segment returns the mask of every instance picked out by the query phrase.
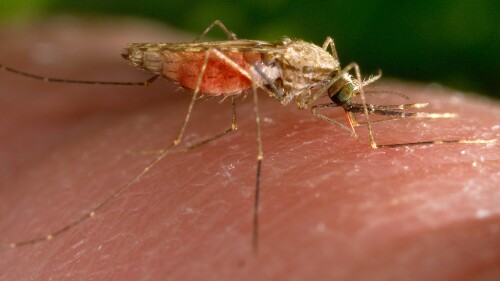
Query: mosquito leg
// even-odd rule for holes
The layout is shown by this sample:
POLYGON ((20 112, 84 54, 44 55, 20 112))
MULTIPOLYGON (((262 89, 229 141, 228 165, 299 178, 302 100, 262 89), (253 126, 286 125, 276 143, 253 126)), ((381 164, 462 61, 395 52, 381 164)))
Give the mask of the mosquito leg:
MULTIPOLYGON (((59 235, 69 230, 94 216, 96 212, 105 206, 111 201, 119 196, 134 183, 145 174, 167 155, 169 151, 169 149, 164 150, 152 161, 138 174, 123 186, 116 190, 108 197, 102 201, 90 211, 73 222, 47 235, 29 240, 6 244, 1 246, 6 247, 15 248, 21 246, 37 243, 50 240, 59 235)), ((176 146, 180 141, 188 121, 201 84, 202 78, 205 71, 210 53, 208 51, 205 56, 204 63, 201 69, 196 89, 195 90, 183 125, 176 138, 170 147, 176 146)))
MULTIPOLYGON (((258 105, 257 87, 258 86, 252 76, 248 72, 225 55, 217 49, 209 49, 207 52, 213 53, 232 67, 250 80, 252 84, 252 89, 256 127, 257 156, 257 168, 255 188, 254 211, 253 221, 252 244, 254 253, 257 254, 258 250, 259 240, 259 218, 260 188, 260 180, 263 157, 262 142, 261 138, 260 117, 258 105)), ((255 66, 251 65, 253 72, 255 72, 255 66)))
POLYGON ((236 112, 236 96, 231 96, 232 110, 231 108, 232 119, 230 128, 227 129, 213 136, 201 141, 191 145, 179 149, 171 150, 171 154, 172 153, 186 152, 191 150, 202 146, 222 137, 238 129, 237 125, 236 112))
POLYGON ((329 46, 330 46, 331 52, 334 59, 338 62, 340 62, 339 61, 336 49, 334 42, 334 41, 331 37, 327 37, 324 42, 322 48, 326 51, 328 47, 329 46))
POLYGON ((177 146, 180 142, 193 108, 194 102, 199 92, 203 76, 205 72, 209 57, 212 52, 207 52, 205 56, 204 60, 197 83, 197 85, 193 93, 193 98, 192 98, 183 124, 176 138, 168 149, 164 150, 154 159, 137 175, 125 184, 113 192, 110 196, 106 198, 90 211, 78 219, 63 227, 47 235, 29 240, 6 244, 7 245, 0 245, 0 247, 6 247, 15 248, 21 246, 37 243, 50 240, 59 235, 73 228, 83 222, 91 218, 101 209, 114 199, 118 197, 126 190, 130 187, 159 162, 170 152, 171 148, 177 146))
POLYGON ((363 111, 367 121, 368 128, 370 139, 370 143, 372 148, 377 148, 372 129, 371 124, 369 120, 369 114, 366 106, 366 102, 364 94, 363 89, 359 67, 357 64, 353 62, 348 65, 344 68, 336 75, 319 91, 315 95, 305 102, 306 106, 312 103, 316 100, 326 95, 329 88, 346 74, 354 68, 356 73, 356 77, 359 87, 359 92, 361 96, 363 107, 363 111))
POLYGON ((252 80, 252 89, 254 106, 254 110, 256 126, 257 155, 257 170, 255 188, 255 193, 253 215, 253 222, 252 243, 254 254, 258 254, 259 242, 259 215, 260 193, 260 180, 262 163, 263 159, 263 155, 261 135, 260 121, 260 117, 258 105, 257 86, 254 80, 252 80))
POLYGON ((216 20, 208 26, 199 36, 197 36, 193 42, 198 42, 210 31, 216 26, 217 26, 225 33, 228 38, 228 40, 238 40, 238 39, 235 33, 229 31, 223 24, 220 20, 216 20))
MULTIPOLYGON (((139 155, 161 154, 167 151, 171 151, 168 153, 173 153, 172 149, 180 144, 183 135, 188 122, 190 118, 194 103, 197 99, 198 94, 201 87, 202 80, 210 55, 214 55, 218 57, 250 80, 253 81, 253 80, 250 74, 223 53, 216 49, 212 48, 206 51, 205 59, 200 72, 195 90, 194 90, 192 98, 183 124, 177 136, 171 145, 164 149, 153 151, 142 151, 137 153, 131 152, 127 153, 139 155)), ((186 148, 178 150, 180 151, 186 151, 186 148)))
MULTIPOLYGON (((229 58, 223 53, 216 49, 208 49, 207 53, 216 55, 218 57, 250 80, 252 84, 252 89, 256 127, 257 156, 257 168, 255 188, 254 211, 253 221, 252 244, 254 253, 257 254, 258 250, 259 236, 259 218, 260 188, 260 180, 263 157, 262 142, 261 138, 260 117, 258 105, 257 87, 258 87, 251 75, 244 69, 229 58)), ((253 65, 250 67, 255 68, 253 65)))
MULTIPOLYGON (((331 52, 334 59, 339 62, 338 56, 335 45, 334 41, 331 37, 327 37, 324 42, 322 48, 325 50, 327 50, 328 46, 330 46, 331 52)), ((372 76, 362 83, 363 86, 365 86, 374 82, 379 79, 382 75, 382 71, 380 70, 378 70, 377 74, 373 76, 372 76)))
MULTIPOLYGON (((260 188, 260 180, 263 157, 262 142, 261 138, 260 117, 258 106, 257 85, 252 77, 248 72, 225 55, 217 49, 209 49, 206 53, 212 53, 218 57, 250 80, 252 84, 252 89, 256 127, 257 156, 257 171, 256 176, 255 191, 253 225, 252 240, 253 250, 256 255, 258 251, 258 245, 259 241, 258 237, 259 231, 259 218, 260 188)), ((255 68, 253 65, 250 67, 255 68)))
POLYGON ((352 129, 339 122, 334 120, 327 116, 323 114, 316 112, 317 109, 323 109, 337 107, 339 106, 333 103, 324 103, 326 104, 321 104, 315 105, 311 107, 311 112, 314 116, 323 120, 344 130, 349 132, 354 138, 358 138, 356 132, 352 129))
MULTIPOLYGON (((354 126, 362 126, 371 124, 391 121, 410 118, 429 118, 433 119, 444 118, 453 118, 457 115, 450 113, 437 113, 415 112, 409 112, 397 111, 410 108, 421 108, 427 106, 426 102, 418 104, 387 105, 357 104, 352 104, 348 105, 344 108, 348 114, 352 117, 354 126), (355 118, 353 113, 365 113, 367 108, 368 114, 375 114, 380 115, 395 116, 395 117, 379 120, 367 122, 358 122, 355 118), (352 105, 352 108, 348 107, 352 105)), ((413 146, 435 144, 487 144, 494 143, 498 140, 493 139, 489 140, 477 139, 470 140, 462 139, 457 140, 439 140, 423 141, 394 144, 377 144, 377 148, 393 148, 407 146, 413 146)))
POLYGON ((133 86, 148 86, 162 75, 155 75, 147 80, 143 82, 126 82, 104 81, 75 80, 69 79, 51 78, 29 73, 19 70, 0 64, 0 71, 6 71, 18 75, 33 79, 40 80, 44 82, 56 83, 79 84, 102 85, 110 85, 133 86))
POLYGON ((341 72, 336 76, 343 75, 342 73, 346 73, 352 69, 356 70, 355 71, 356 77, 358 84, 359 89, 359 93, 361 97, 363 108, 363 112, 365 116, 367 124, 370 140, 371 147, 375 149, 377 146, 374 136, 370 120, 363 88, 362 80, 360 71, 359 66, 355 63, 351 63, 341 71, 341 72))
POLYGON ((322 89, 318 91, 312 96, 305 101, 301 108, 306 108, 317 100, 323 97, 328 95, 328 89, 339 80, 343 78, 345 74, 346 74, 355 67, 356 63, 351 63, 343 69, 333 77, 331 79, 328 83, 324 85, 322 89))
POLYGON ((74 221, 47 235, 28 240, 4 244, 0 244, 0 248, 15 248, 19 247, 51 240, 56 237, 64 233, 82 223, 95 216, 97 212, 106 206, 114 199, 118 198, 123 192, 129 188, 135 183, 144 175, 167 155, 169 151, 164 151, 164 152, 151 161, 143 170, 130 180, 119 188, 115 190, 112 194, 99 203, 92 209, 85 214, 74 221))

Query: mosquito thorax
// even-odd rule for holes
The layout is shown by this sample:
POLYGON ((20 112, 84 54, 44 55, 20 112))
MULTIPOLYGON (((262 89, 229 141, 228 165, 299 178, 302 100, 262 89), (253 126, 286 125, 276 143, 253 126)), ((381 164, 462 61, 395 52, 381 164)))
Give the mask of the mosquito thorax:
POLYGON ((286 104, 295 98, 298 106, 301 107, 304 100, 308 97, 321 85, 330 77, 332 73, 337 72, 339 68, 339 63, 332 55, 322 48, 311 43, 299 40, 295 41, 288 38, 283 38, 281 43, 285 49, 276 59, 282 70, 282 76, 281 78, 284 92, 282 104, 286 104))

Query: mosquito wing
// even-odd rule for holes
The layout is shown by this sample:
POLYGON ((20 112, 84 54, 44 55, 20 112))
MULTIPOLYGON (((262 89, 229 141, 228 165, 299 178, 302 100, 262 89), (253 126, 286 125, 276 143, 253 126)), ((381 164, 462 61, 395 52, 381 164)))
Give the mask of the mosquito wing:
POLYGON ((152 51, 161 52, 165 51, 172 52, 201 52, 213 48, 223 52, 226 51, 251 52, 256 53, 273 53, 282 52, 284 48, 281 43, 272 43, 263 41, 251 40, 232 40, 230 41, 197 42, 189 43, 133 43, 129 44, 128 48, 138 49, 144 51, 152 51))

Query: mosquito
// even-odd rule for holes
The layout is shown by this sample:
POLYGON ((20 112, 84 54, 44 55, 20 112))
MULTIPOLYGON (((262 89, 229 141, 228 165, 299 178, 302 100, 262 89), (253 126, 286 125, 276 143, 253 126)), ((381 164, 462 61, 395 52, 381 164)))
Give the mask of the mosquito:
POLYGON ((327 37, 321 47, 305 41, 286 38, 274 43, 264 41, 240 39, 226 28, 221 21, 216 20, 205 29, 192 43, 130 43, 121 55, 135 67, 154 75, 144 82, 119 82, 74 80, 44 77, 15 69, 0 64, 0 69, 19 75, 48 82, 134 86, 148 86, 160 77, 176 82, 182 87, 188 89, 193 93, 183 122, 175 138, 169 146, 162 150, 144 153, 157 155, 143 170, 82 216, 47 235, 24 241, 2 244, 3 247, 14 248, 50 240, 60 235, 93 217, 113 200, 122 194, 170 153, 185 152, 202 146, 227 135, 237 130, 236 107, 236 98, 242 95, 252 94, 253 98, 253 109, 255 117, 257 151, 252 230, 252 249, 257 254, 259 239, 259 217, 260 183, 263 155, 257 90, 261 89, 284 106, 294 101, 299 109, 310 109, 313 115, 349 133, 357 139, 355 127, 365 125, 368 129, 370 144, 373 149, 432 144, 488 144, 497 140, 437 140, 392 144, 379 144, 375 141, 372 123, 408 118, 451 118, 456 115, 449 113, 443 114, 409 111, 425 107, 428 103, 389 105, 367 104, 363 88, 379 79, 381 72, 363 81, 358 63, 353 62, 342 68, 340 64, 334 42, 331 37, 327 37), (231 100, 231 123, 229 128, 197 143, 180 148, 185 130, 190 118, 195 102, 203 97, 220 97, 231 100), (317 111, 339 107, 344 110, 349 125, 345 125, 317 111), (221 28, 229 40, 205 42, 200 41, 215 27, 221 28), (381 115, 390 117, 375 121, 370 121, 369 115, 381 115), (355 113, 364 116, 364 122, 358 122, 355 117, 355 113), (315 104, 319 99, 328 97, 330 102, 315 104), (360 96, 361 103, 354 102, 352 98, 360 96))

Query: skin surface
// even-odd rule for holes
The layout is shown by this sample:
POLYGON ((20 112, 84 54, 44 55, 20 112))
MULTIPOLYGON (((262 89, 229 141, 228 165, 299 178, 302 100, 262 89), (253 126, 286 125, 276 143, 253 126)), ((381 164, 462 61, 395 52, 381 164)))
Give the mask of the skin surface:
MULTIPOLYGON (((0 249, 0 280, 448 280, 497 280, 500 275, 500 145, 429 145, 416 147, 372 150, 369 145, 366 128, 358 128, 359 143, 347 133, 292 106, 284 107, 261 93, 259 97, 264 153, 261 183, 260 246, 258 255, 253 255, 251 245, 253 197, 256 167, 255 121, 250 98, 237 100, 238 131, 189 153, 169 155, 122 195, 97 213, 95 217, 49 241, 16 249, 0 249)), ((170 82, 158 82, 147 88, 135 87, 46 84, 0 71, 0 243, 7 243, 47 235, 83 215, 140 172, 154 156, 138 156, 126 152, 164 148, 172 142, 184 117, 190 96, 170 82)), ((119 55, 126 42, 163 41, 184 41, 194 38, 141 22, 122 20, 103 22, 63 18, 33 25, 6 27, 0 32, 0 62, 26 71, 60 78, 120 81, 143 81, 150 77, 131 68, 119 55)), ((458 118, 441 120, 411 119, 374 124, 376 140, 381 144, 446 139, 498 139, 500 131, 500 110, 497 102, 431 85, 411 84, 385 80, 371 88, 402 92, 411 97, 410 101, 391 95, 367 96, 371 102, 383 104, 430 102, 428 112, 452 112, 460 114, 458 118)), ((191 144, 230 127, 230 103, 213 99, 196 103, 184 140, 191 144)), ((343 110, 335 109, 327 114, 344 123, 343 110)))

